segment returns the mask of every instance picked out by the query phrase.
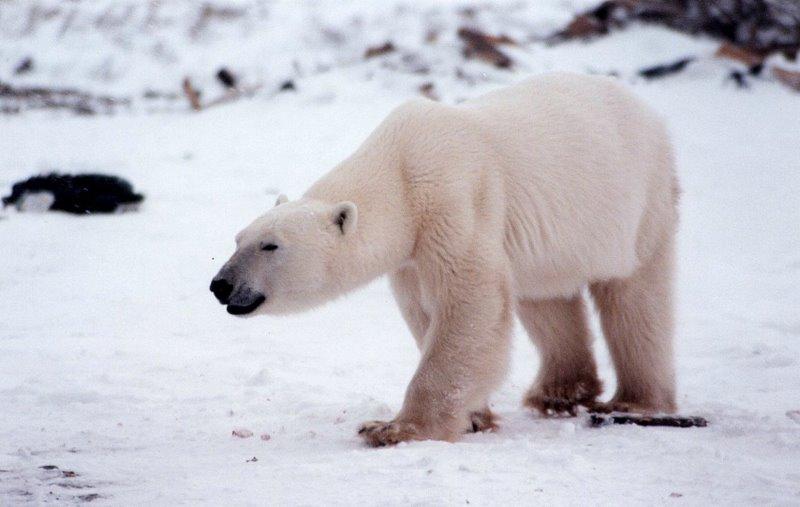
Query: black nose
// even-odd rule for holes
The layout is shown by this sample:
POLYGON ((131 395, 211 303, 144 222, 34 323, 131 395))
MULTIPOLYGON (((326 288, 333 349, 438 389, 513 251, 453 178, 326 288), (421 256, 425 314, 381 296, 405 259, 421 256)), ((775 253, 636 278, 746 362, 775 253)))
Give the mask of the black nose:
POLYGON ((231 283, 224 279, 220 278, 216 278, 211 282, 210 289, 215 296, 221 304, 228 304, 230 296, 233 291, 234 287, 231 283))

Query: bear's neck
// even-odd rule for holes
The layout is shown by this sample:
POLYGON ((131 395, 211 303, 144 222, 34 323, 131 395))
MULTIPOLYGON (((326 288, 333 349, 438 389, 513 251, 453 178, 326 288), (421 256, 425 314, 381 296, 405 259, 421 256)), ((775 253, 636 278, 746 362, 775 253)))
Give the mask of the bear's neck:
POLYGON ((356 228, 346 240, 347 246, 338 252, 339 258, 333 259, 336 283, 335 292, 343 293, 365 284, 381 275, 395 271, 411 256, 416 238, 415 220, 407 196, 407 187, 403 170, 399 136, 393 126, 384 124, 377 129, 352 156, 341 163, 315 183, 306 193, 306 197, 333 204, 343 201, 351 201, 357 205, 357 219, 356 228))

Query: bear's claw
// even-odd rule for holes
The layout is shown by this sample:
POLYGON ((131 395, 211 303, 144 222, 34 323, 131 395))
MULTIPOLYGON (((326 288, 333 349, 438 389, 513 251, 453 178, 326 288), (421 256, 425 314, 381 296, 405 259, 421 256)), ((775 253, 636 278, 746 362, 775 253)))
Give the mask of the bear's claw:
POLYGON ((412 423, 393 421, 388 422, 380 421, 372 421, 362 424, 358 431, 358 433, 368 445, 375 447, 379 447, 391 445, 410 440, 419 440, 419 433, 416 425, 412 423))
POLYGON ((470 414, 470 423, 471 425, 468 432, 476 433, 485 431, 492 432, 496 431, 498 427, 497 420, 497 416, 487 408, 481 411, 475 411, 470 414))
POLYGON ((600 381, 595 378, 582 380, 568 385, 558 385, 539 387, 532 389, 525 398, 524 403, 528 407, 536 410, 545 416, 565 416, 573 417, 577 415, 577 409, 580 404, 592 408, 596 405, 595 399, 603 389, 600 381))

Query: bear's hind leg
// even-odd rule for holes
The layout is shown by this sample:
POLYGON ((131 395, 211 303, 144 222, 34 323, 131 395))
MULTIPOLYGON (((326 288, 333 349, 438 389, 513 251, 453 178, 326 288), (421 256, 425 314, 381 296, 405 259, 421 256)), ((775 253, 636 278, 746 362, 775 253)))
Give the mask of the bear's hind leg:
POLYGON ((675 411, 675 380, 672 347, 673 323, 672 293, 673 261, 673 241, 670 236, 630 278, 591 284, 590 289, 600 313, 603 330, 617 374, 617 390, 611 401, 603 409, 619 411, 670 412, 675 411))
POLYGON ((577 405, 591 405, 602 390, 602 385, 597 376, 596 366, 591 347, 591 340, 583 297, 577 295, 570 298, 560 298, 545 300, 520 300, 517 305, 517 315, 540 353, 541 364, 536 380, 524 399, 525 405, 546 415, 576 414, 577 405))

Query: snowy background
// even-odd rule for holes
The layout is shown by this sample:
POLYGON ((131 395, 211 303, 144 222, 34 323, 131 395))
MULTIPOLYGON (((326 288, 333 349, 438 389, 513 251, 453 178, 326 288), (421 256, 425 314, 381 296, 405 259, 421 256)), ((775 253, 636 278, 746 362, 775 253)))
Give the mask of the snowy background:
MULTIPOLYGON (((800 95, 766 77, 755 79, 743 90, 726 78, 735 65, 712 57, 719 42, 640 24, 593 41, 548 45, 541 41, 594 2, 555 0, 488 4, 360 2, 174 2, 0 0, 0 81, 18 86, 68 87, 127 100, 110 115, 79 116, 67 111, 24 111, 0 116, 0 189, 5 195, 13 182, 43 171, 99 171, 127 177, 147 197, 139 213, 83 217, 2 211, 0 220, 0 505, 55 503, 267 505, 712 504, 800 505, 800 95), (498 433, 467 435, 458 444, 423 442, 376 450, 365 448, 354 432, 362 420, 392 417, 416 365, 417 351, 383 280, 314 312, 294 317, 240 320, 227 315, 208 292, 208 282, 233 249, 233 234, 273 204, 277 191, 296 198, 309 184, 352 151, 392 108, 430 82, 436 95, 449 104, 550 69, 616 74, 665 117, 674 137, 683 192, 678 293, 677 357, 680 412, 709 418, 708 429, 586 427, 586 414, 573 419, 544 419, 521 408, 519 401, 538 369, 536 353, 517 325, 511 373, 492 401, 502 425, 498 433), (516 63, 510 71, 463 58, 456 30, 463 25, 512 36, 519 44, 502 48, 516 63), (187 75, 208 101, 225 93, 213 75, 223 65, 237 74, 244 86, 259 87, 254 96, 198 112, 190 111, 180 85, 187 75), (636 70, 685 56, 700 58, 683 72, 651 83, 637 77, 636 70), (364 50, 390 40, 397 50, 365 60, 364 50), (15 66, 31 56, 31 71, 14 75, 15 66), (278 92, 286 79, 295 82, 295 92, 278 92), (236 428, 254 432, 250 439, 231 436, 236 428)), ((614 390, 613 371, 601 339, 595 341, 606 396, 614 390)))

